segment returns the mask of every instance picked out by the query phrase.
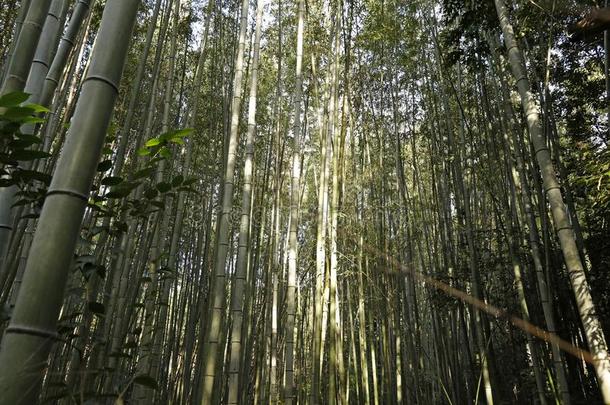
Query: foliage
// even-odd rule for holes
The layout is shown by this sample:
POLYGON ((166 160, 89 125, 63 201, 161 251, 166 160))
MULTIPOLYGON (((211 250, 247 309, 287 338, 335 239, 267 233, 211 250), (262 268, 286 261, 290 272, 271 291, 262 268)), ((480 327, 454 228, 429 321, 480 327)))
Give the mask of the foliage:
POLYGON ((34 170, 37 163, 51 155, 38 149, 42 141, 38 136, 21 132, 25 125, 36 125, 45 122, 39 115, 50 111, 44 107, 34 104, 22 104, 29 98, 29 94, 22 92, 11 92, 0 97, 0 163, 2 167, 0 171, 0 187, 18 186, 23 190, 25 186, 37 184, 42 187, 50 185, 50 177, 42 171, 34 170))

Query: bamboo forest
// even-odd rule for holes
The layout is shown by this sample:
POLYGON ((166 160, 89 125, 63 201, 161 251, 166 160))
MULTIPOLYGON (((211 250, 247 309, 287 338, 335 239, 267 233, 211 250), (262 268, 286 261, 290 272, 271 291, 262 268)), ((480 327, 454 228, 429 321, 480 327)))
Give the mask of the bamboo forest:
POLYGON ((610 173, 610 4, 595 0, 0 0, 0 405, 251 404, 610 405, 610 173))

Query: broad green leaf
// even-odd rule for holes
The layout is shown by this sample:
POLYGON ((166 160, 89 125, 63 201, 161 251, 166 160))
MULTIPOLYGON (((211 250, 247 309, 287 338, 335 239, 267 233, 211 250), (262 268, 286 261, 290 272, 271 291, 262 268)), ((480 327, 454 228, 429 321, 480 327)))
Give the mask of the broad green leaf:
POLYGON ((104 315, 105 311, 105 307, 102 303, 96 302, 89 302, 88 305, 88 309, 93 313, 99 315, 104 315))
POLYGON ((45 158, 52 156, 48 153, 43 151, 33 150, 16 150, 11 154, 11 158, 18 161, 28 161, 45 158))
POLYGON ((28 107, 9 107, 4 113, 1 117, 6 120, 15 121, 20 121, 35 114, 35 111, 28 107))
POLYGON ((91 275, 91 274, 95 272, 101 279, 105 279, 106 274, 106 270, 105 266, 97 264, 91 263, 86 263, 83 267, 83 273, 88 280, 91 275))
POLYGON ((101 184, 104 185, 111 186, 115 186, 123 182, 124 181, 123 178, 114 176, 108 176, 110 177, 106 177, 101 180, 101 184))
POLYGON ((21 122, 15 122, 4 120, 3 121, 2 116, 0 113, 0 136, 11 140, 13 136, 18 133, 22 124, 21 122))
POLYGON ((42 140, 38 137, 34 135, 28 134, 18 134, 17 137, 18 138, 21 140, 27 140, 31 142, 32 144, 37 143, 42 143, 42 140))
POLYGON ((14 150, 19 150, 24 149, 34 144, 30 140, 17 138, 18 139, 14 139, 8 144, 8 148, 14 150))
POLYGON ((148 188, 144 193, 145 197, 150 200, 156 198, 159 193, 157 189, 153 188, 148 188))
POLYGON ((139 150, 138 148, 137 154, 140 156, 146 156, 151 154, 150 150, 146 148, 140 148, 139 150))
POLYGON ((149 140, 145 143, 146 148, 147 147, 153 147, 158 145, 161 144, 162 140, 158 138, 153 138, 149 140))
POLYGON ((178 175, 172 179, 172 185, 173 187, 177 187, 181 185, 183 183, 184 179, 185 178, 181 175, 178 175))
POLYGON ((152 167, 147 167, 145 168, 140 170, 135 173, 134 172, 133 179, 135 180, 146 177, 148 177, 154 173, 154 168, 152 167))
POLYGON ((119 232, 125 232, 128 230, 128 226, 126 222, 122 221, 118 221, 120 222, 115 222, 114 225, 115 230, 119 232))
POLYGON ((127 196, 140 184, 137 182, 123 182, 118 185, 110 188, 112 189, 105 196, 108 198, 122 198, 127 196))
POLYGON ((4 107, 4 108, 17 106, 24 102, 31 96, 27 93, 19 91, 8 93, 0 97, 0 107, 4 107))
POLYGON ((164 193, 168 191, 172 188, 171 184, 170 184, 166 182, 161 182, 156 185, 156 187, 159 192, 164 193))
POLYGON ((108 170, 112 167, 112 161, 110 160, 104 160, 98 164, 97 169, 98 172, 104 172, 108 170))
POLYGON ((20 122, 23 124, 41 124, 45 122, 45 120, 39 117, 31 116, 30 116, 23 118, 20 122))
POLYGON ((184 128, 186 129, 175 130, 169 131, 159 136, 158 138, 162 140, 169 141, 171 140, 183 138, 187 136, 193 132, 193 128, 184 128))
POLYGON ((30 103, 25 105, 24 106, 24 107, 32 109, 34 112, 39 113, 47 113, 51 111, 48 108, 38 104, 30 103))
POLYGON ((171 152, 168 148, 164 147, 159 150, 159 155, 164 158, 167 159, 171 158, 171 152))

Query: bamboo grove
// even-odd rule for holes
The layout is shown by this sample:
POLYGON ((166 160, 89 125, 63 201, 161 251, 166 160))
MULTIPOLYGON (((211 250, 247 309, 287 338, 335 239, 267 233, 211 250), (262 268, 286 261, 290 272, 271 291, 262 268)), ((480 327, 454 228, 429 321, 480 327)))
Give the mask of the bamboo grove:
POLYGON ((610 356, 604 332, 610 331, 609 254, 610 189, 608 43, 597 37, 574 43, 564 26, 583 15, 578 1, 488 0, 477 2, 419 0, 0 0, 0 305, 0 404, 488 404, 610 404, 610 356))

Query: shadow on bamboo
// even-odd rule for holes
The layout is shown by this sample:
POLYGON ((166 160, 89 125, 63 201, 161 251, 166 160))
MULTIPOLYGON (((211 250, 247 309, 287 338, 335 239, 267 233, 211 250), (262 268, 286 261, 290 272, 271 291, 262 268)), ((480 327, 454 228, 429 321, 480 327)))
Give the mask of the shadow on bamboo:
POLYGON ((544 341, 557 346, 563 351, 583 360, 590 364, 593 364, 593 358, 590 352, 577 347, 555 334, 538 327, 502 309, 487 303, 469 294, 432 277, 421 273, 403 264, 388 254, 375 247, 364 242, 362 246, 364 250, 378 257, 382 257, 398 269, 403 273, 409 274, 415 278, 435 288, 444 292, 448 295, 469 304, 475 308, 499 319, 504 319, 510 322, 514 326, 544 341))

